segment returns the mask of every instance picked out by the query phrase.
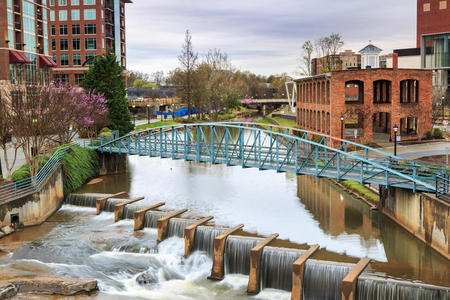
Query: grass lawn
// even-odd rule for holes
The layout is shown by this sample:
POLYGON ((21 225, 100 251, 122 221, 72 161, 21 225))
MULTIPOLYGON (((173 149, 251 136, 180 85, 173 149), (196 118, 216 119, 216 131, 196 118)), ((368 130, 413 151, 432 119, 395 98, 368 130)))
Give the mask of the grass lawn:
POLYGON ((379 202, 380 200, 379 195, 378 195, 369 189, 359 183, 355 181, 342 181, 341 183, 348 188, 356 192, 365 198, 370 200, 374 202, 379 202))
POLYGON ((176 125, 181 124, 181 123, 175 120, 168 120, 164 121, 160 121, 148 124, 144 124, 137 126, 136 127, 134 131, 139 131, 158 127, 170 125, 176 125))

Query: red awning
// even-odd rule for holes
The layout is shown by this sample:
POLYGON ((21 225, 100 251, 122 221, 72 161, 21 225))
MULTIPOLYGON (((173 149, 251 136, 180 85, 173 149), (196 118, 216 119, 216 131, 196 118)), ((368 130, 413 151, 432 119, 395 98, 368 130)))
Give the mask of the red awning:
POLYGON ((56 65, 56 63, 50 57, 44 56, 39 56, 39 64, 41 67, 44 66, 51 67, 55 67, 56 65))
POLYGON ((9 50, 9 57, 10 63, 31 63, 31 61, 22 53, 17 51, 11 50, 9 50))

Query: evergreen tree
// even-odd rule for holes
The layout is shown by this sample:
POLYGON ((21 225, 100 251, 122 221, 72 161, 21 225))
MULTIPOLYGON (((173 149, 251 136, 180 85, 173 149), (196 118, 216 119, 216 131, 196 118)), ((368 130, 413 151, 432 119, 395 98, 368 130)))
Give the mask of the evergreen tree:
POLYGON ((113 53, 109 52, 104 56, 97 56, 94 60, 88 71, 84 73, 84 78, 81 85, 84 88, 99 94, 103 94, 106 99, 109 112, 110 124, 110 128, 114 130, 118 130, 121 136, 126 134, 131 131, 134 127, 131 121, 131 118, 126 97, 126 90, 124 77, 122 68, 116 60, 116 57, 113 53))

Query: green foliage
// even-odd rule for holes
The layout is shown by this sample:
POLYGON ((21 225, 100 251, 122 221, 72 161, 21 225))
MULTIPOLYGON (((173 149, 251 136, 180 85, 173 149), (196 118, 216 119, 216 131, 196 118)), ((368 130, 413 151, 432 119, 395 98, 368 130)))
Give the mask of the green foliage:
POLYGON ((146 84, 145 84, 141 87, 146 88, 158 88, 158 86, 154 84, 148 83, 146 84))
POLYGON ((381 200, 380 199, 379 195, 359 183, 355 181, 342 181, 342 184, 348 188, 356 192, 363 197, 371 201, 375 202, 379 202, 381 200))
POLYGON ((150 124, 143 124, 138 126, 137 125, 135 130, 138 131, 144 130, 147 129, 160 127, 170 125, 175 125, 179 124, 179 122, 175 120, 169 120, 167 121, 162 121, 154 122, 150 124))
POLYGON ((94 150, 76 146, 68 150, 70 151, 63 158, 62 162, 64 174, 64 194, 67 195, 71 193, 75 190, 80 187, 89 179, 98 175, 99 171, 98 158, 96 153, 94 150))
POLYGON ((434 129, 433 130, 433 137, 436 139, 443 139, 443 134, 442 130, 438 129, 440 128, 436 128, 434 129))
POLYGON ((29 167, 27 166, 29 165, 24 165, 22 166, 11 174, 11 180, 14 182, 29 178, 31 176, 29 167))
POLYGON ((432 137, 432 132, 430 131, 428 131, 425 133, 426 139, 431 139, 432 137))
POLYGON ((114 130, 118 130, 121 136, 131 131, 134 127, 131 121, 131 118, 126 97, 126 91, 124 78, 122 73, 123 71, 119 64, 116 60, 116 56, 109 52, 104 56, 99 56, 94 59, 93 63, 90 67, 88 72, 85 72, 83 80, 81 84, 83 88, 102 94, 107 100, 107 104, 109 112, 110 124, 110 128, 114 130))
POLYGON ((137 88, 143 87, 143 80, 139 78, 138 78, 134 81, 133 86, 137 88))

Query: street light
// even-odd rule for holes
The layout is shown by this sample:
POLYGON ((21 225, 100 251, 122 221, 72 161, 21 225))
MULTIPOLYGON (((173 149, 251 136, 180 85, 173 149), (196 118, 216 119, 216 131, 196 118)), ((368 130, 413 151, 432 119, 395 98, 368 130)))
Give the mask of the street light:
POLYGON ((344 117, 343 114, 340 118, 341 122, 341 139, 343 139, 344 133, 344 117))
POLYGON ((442 96, 441 106, 442 116, 442 123, 444 122, 445 118, 445 110, 444 106, 445 96, 442 96))
POLYGON ((147 106, 147 112, 148 124, 150 124, 150 103, 149 103, 145 106, 147 106))
POLYGON ((136 125, 135 114, 135 107, 136 107, 133 103, 132 108, 133 108, 132 112, 134 127, 136 125))
POLYGON ((398 127, 396 123, 393 127, 394 133, 394 156, 397 156, 397 137, 398 127))

